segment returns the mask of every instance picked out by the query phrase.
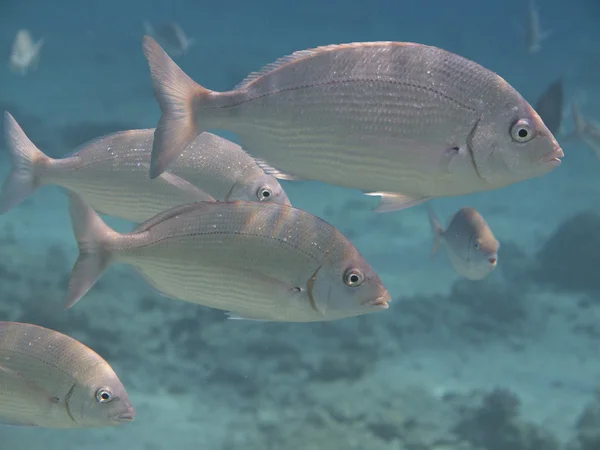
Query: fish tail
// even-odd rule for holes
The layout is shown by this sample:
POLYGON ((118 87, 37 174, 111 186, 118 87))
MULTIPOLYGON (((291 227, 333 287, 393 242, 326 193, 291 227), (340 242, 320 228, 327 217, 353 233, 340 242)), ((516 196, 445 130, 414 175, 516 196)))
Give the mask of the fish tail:
POLYGON ((434 243, 431 254, 432 258, 437 252, 441 244, 441 237, 444 230, 442 226, 435 215, 431 207, 428 205, 427 210, 428 208, 428 214, 429 220, 433 234, 434 238, 434 243))
POLYGON ((155 132, 151 157, 150 178, 154 179, 166 170, 169 164, 178 157, 189 144, 204 130, 199 128, 196 124, 194 106, 199 103, 208 100, 214 93, 196 83, 176 64, 153 38, 149 36, 144 36, 143 43, 143 50, 149 64, 155 95, 161 109, 162 114, 155 132))
POLYGON ((112 257, 108 244, 120 235, 109 227, 91 207, 86 204, 82 197, 73 192, 69 191, 69 211, 75 236, 79 251, 79 255, 73 267, 68 285, 67 299, 65 305, 65 309, 72 307, 89 291, 109 265, 112 257))
POLYGON ((0 195, 0 213, 4 213, 17 206, 36 190, 41 185, 39 170, 42 163, 51 161, 51 159, 35 146, 27 136, 21 127, 9 112, 5 111, 4 116, 4 129, 5 141, 11 157, 13 167, 4 183, 0 195))

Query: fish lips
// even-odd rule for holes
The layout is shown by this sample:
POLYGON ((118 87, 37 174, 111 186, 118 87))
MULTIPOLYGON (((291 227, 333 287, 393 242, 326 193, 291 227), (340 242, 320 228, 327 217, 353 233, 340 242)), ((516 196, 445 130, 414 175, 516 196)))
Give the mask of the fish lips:
POLYGON ((388 309, 389 307, 389 302, 391 301, 391 297, 389 293, 371 300, 369 300, 363 303, 363 306, 372 307, 378 309, 388 309))
POLYGON ((565 156, 563 151, 561 147, 557 146, 553 151, 545 155, 542 159, 542 163, 545 164, 549 164, 555 167, 559 166, 562 162, 561 159, 565 156))
POLYGON ((125 412, 119 414, 119 415, 115 416, 113 420, 119 423, 126 422, 131 422, 135 419, 136 415, 136 411, 133 407, 129 407, 125 412))

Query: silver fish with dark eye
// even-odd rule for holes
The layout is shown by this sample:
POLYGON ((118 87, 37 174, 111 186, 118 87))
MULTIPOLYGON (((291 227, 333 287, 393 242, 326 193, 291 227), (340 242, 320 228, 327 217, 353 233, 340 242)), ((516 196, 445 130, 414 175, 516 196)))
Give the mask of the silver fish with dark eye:
POLYGON ((82 428, 114 426, 134 420, 136 413, 121 382, 109 364, 92 350, 76 340, 58 332, 31 324, 12 322, 0 322, 0 424, 57 428, 82 428))

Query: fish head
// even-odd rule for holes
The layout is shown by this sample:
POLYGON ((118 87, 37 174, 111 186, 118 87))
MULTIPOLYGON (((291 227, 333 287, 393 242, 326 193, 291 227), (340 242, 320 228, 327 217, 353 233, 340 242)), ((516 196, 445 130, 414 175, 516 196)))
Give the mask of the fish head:
POLYGON ((230 196, 229 200, 257 201, 275 203, 288 206, 292 206, 283 188, 280 184, 277 179, 271 176, 261 172, 259 175, 245 183, 239 183, 234 187, 230 196))
POLYGON ((461 265, 464 269, 462 273, 465 277, 471 280, 479 280, 485 278, 496 268, 498 260, 499 243, 494 237, 488 229, 486 230, 478 230, 470 236, 467 248, 465 254, 461 255, 463 260, 461 265))
POLYGON ((468 251, 469 253, 469 261, 473 264, 487 269, 492 270, 496 267, 498 260, 499 242, 489 233, 475 233, 470 239, 468 251))
POLYGON ((134 420, 136 412, 129 400, 126 390, 116 375, 107 363, 108 368, 95 365, 92 372, 87 376, 84 383, 78 384, 74 387, 72 393, 68 396, 67 403, 69 412, 73 419, 82 426, 93 427, 115 426, 126 422, 130 422, 134 420))
POLYGON ((482 103, 482 114, 476 122, 469 138, 469 146, 473 155, 474 164, 479 176, 495 189, 500 187, 548 173, 560 165, 564 152, 537 112, 515 90, 502 80, 499 84, 499 90, 495 95, 496 100, 482 103))
POLYGON ((328 319, 356 316, 387 309, 391 300, 391 296, 375 271, 353 247, 341 257, 335 258, 330 256, 313 278, 314 282, 309 287, 309 294, 317 310, 328 319))

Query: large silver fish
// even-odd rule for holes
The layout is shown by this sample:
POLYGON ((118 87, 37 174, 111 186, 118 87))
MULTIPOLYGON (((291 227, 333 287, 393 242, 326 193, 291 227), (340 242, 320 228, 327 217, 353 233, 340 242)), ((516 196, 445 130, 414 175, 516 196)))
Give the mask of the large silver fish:
POLYGON ((119 234, 107 226, 94 211, 85 204, 80 196, 70 192, 70 212, 80 254, 74 266, 69 284, 67 306, 72 306, 90 289, 109 264, 116 262, 128 263, 133 266, 158 290, 167 296, 231 312, 233 317, 260 320, 301 322, 331 320, 387 309, 390 296, 377 275, 352 244, 334 227, 308 212, 273 203, 241 202, 195 203, 174 208, 160 214, 141 225, 130 234, 119 234))
POLYGON ((181 70, 153 39, 145 36, 144 52, 148 60, 155 92, 162 114, 155 134, 150 175, 155 178, 167 168, 200 132, 214 128, 231 130, 239 136, 245 149, 263 162, 263 168, 281 179, 305 178, 361 190, 383 198, 379 211, 399 209, 419 203, 433 197, 452 196, 493 189, 549 172, 560 164, 563 151, 540 117, 515 89, 499 76, 472 61, 438 48, 413 43, 375 42, 335 45, 300 51, 280 59, 256 73, 252 73, 233 90, 228 92, 211 91, 197 84, 181 70))
POLYGON ((135 419, 135 411, 121 382, 109 364, 92 350, 73 338, 52 330, 29 324, 13 322, 0 322, 0 424, 57 428, 81 428, 114 426, 135 419))
POLYGON ((489 226, 479 212, 472 208, 463 207, 452 218, 448 227, 444 229, 430 208, 428 208, 430 224, 434 235, 434 247, 432 252, 434 256, 442 243, 447 247, 451 263, 457 273, 470 280, 481 280, 490 274, 497 267, 499 244, 489 226))
POLYGON ((0 194, 0 212, 5 212, 17 205, 40 186, 52 184, 61 186, 78 193, 97 211, 136 222, 141 222, 171 207, 196 201, 232 200, 267 201, 289 204, 288 198, 277 180, 264 172, 242 148, 230 141, 209 133, 204 133, 197 137, 184 152, 178 163, 155 180, 151 180, 148 176, 154 129, 129 130, 110 134, 87 143, 69 157, 58 159, 48 157, 32 143, 12 116, 5 112, 5 132, 7 145, 13 160, 13 168, 0 194))

